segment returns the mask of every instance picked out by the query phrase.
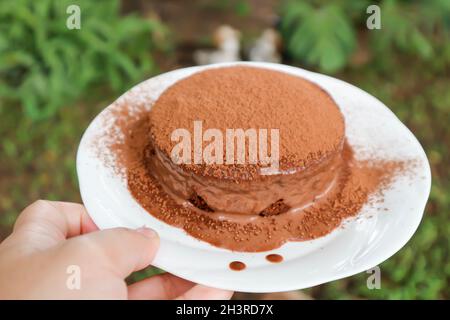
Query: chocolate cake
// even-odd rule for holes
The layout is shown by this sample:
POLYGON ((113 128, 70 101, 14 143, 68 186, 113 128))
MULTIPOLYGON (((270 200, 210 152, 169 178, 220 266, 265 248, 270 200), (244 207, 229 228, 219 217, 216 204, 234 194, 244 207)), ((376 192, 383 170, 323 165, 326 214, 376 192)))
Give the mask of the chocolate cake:
MULTIPOLYGON (((148 170, 159 183, 164 191, 179 205, 220 220, 242 222, 303 210, 336 192, 342 160, 345 136, 344 119, 337 105, 327 93, 314 83, 290 74, 260 68, 238 66, 209 69, 180 80, 164 91, 154 104, 148 117, 150 136, 144 159, 148 170), (202 134, 212 129, 223 133, 224 143, 217 145, 224 150, 214 150, 213 157, 222 160, 214 163, 201 163, 184 162, 174 156, 174 148, 179 141, 174 141, 172 133, 181 128, 195 136, 197 124, 201 123, 202 134), (237 163, 237 151, 226 147, 227 130, 252 129, 259 134, 265 128, 268 142, 267 154, 278 152, 278 161, 276 167, 260 160, 250 162, 250 137, 246 136, 245 162, 237 163), (273 136, 269 136, 273 129, 278 130, 278 150, 272 147, 273 136), (227 154, 231 150, 236 153, 232 163, 228 161, 227 154)), ((193 146, 188 150, 191 154, 184 159, 199 159, 198 150, 205 150, 211 141, 201 139, 197 149, 193 146)), ((258 135, 258 147, 263 142, 258 135)), ((237 144, 237 138, 233 137, 232 141, 237 144)))
POLYGON ((119 100, 108 110, 107 119, 112 122, 104 137, 98 139, 97 151, 105 144, 112 153, 101 152, 106 165, 123 177, 130 193, 139 205, 154 217, 168 224, 182 229, 191 236, 219 247, 237 251, 254 252, 274 249, 286 242, 310 240, 326 235, 341 225, 345 219, 356 216, 365 204, 370 204, 372 194, 382 192, 397 172, 404 170, 404 161, 359 160, 354 157, 352 148, 346 140, 344 120, 339 108, 330 96, 317 85, 299 76, 258 67, 240 65, 231 67, 209 67, 180 79, 165 89, 156 101, 147 98, 142 86, 126 99, 119 100), (229 152, 228 129, 236 129, 249 134, 242 137, 244 143, 238 144, 239 137, 231 135, 231 140, 242 147, 229 152), (252 147, 256 144, 263 152, 256 157, 252 147))

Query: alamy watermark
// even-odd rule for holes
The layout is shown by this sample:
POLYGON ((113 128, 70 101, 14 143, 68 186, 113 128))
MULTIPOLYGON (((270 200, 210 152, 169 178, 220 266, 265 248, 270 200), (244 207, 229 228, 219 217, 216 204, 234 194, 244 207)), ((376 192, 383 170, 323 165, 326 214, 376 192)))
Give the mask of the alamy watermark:
POLYGON ((66 21, 66 26, 69 30, 80 29, 81 29, 81 10, 79 6, 77 5, 69 5, 66 9, 66 13, 69 14, 69 15, 66 21))
POLYGON ((66 270, 66 273, 68 276, 66 280, 66 287, 70 290, 80 290, 81 288, 81 270, 80 266, 76 265, 69 265, 66 270))
POLYGON ((189 130, 184 128, 179 128, 174 130, 171 135, 171 141, 178 143, 172 148, 171 155, 172 161, 176 164, 216 164, 220 165, 224 164, 228 165, 239 164, 259 164, 264 167, 261 171, 276 172, 279 168, 279 129, 258 129, 250 128, 245 130, 241 128, 235 129, 226 129, 224 133, 221 129, 209 128, 203 132, 203 121, 194 121, 193 126, 193 137, 189 130), (270 155, 268 144, 270 139, 270 155))
MULTIPOLYGON (((81 29, 81 8, 77 5, 73 4, 66 7, 66 13, 69 15, 66 21, 66 27, 70 30, 81 29)), ((369 30, 381 29, 381 8, 377 5, 369 5, 366 9, 366 13, 371 15, 366 19, 366 25, 369 30)))
POLYGON ((366 284, 368 289, 371 290, 377 289, 381 289, 381 270, 379 266, 376 266, 366 271, 366 273, 370 274, 370 275, 367 279, 366 284))
POLYGON ((380 29, 381 29, 381 10, 379 6, 377 5, 371 5, 367 7, 366 12, 366 13, 371 15, 366 19, 366 25, 369 30, 380 29))

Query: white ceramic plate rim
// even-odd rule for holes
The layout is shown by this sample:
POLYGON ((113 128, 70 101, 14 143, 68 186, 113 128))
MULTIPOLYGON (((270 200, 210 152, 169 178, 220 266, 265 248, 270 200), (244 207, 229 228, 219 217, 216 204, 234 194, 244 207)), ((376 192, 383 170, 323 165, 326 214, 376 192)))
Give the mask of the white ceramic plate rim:
POLYGON ((305 288, 346 277, 365 271, 383 262, 403 247, 413 235, 421 220, 431 187, 431 173, 425 153, 415 137, 382 102, 353 85, 331 77, 284 65, 265 63, 238 62, 180 69, 150 79, 139 84, 127 92, 94 119, 84 134, 77 153, 77 169, 82 199, 90 215, 99 228, 125 227, 134 228, 146 225, 159 232, 161 239, 161 246, 153 264, 166 271, 197 283, 219 288, 247 292, 270 292, 285 291, 305 288), (180 229, 168 225, 152 217, 130 195, 123 180, 105 165, 92 143, 107 126, 105 120, 109 110, 127 99, 133 101, 137 95, 154 101, 162 91, 176 81, 204 69, 236 65, 247 65, 277 70, 303 77, 316 83, 330 93, 341 108, 347 123, 347 137, 352 145, 357 146, 355 153, 358 158, 373 156, 385 159, 414 159, 418 161, 409 174, 396 180, 385 193, 385 206, 390 213, 374 212, 378 208, 364 207, 357 218, 347 221, 344 228, 339 228, 327 236, 308 242, 289 242, 278 249, 262 253, 241 253, 217 248, 193 238, 180 229), (286 258, 282 264, 270 264, 263 258, 270 253, 280 253, 286 258), (247 269, 238 272, 228 269, 228 263, 235 260, 247 263, 247 269))

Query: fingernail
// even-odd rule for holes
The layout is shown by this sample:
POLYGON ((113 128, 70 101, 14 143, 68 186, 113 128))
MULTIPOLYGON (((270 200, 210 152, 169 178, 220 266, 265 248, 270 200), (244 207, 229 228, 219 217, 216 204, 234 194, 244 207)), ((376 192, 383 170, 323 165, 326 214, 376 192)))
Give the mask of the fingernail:
POLYGON ((144 235, 149 238, 153 239, 158 237, 158 234, 154 230, 144 226, 145 227, 136 228, 138 229, 134 230, 144 235))

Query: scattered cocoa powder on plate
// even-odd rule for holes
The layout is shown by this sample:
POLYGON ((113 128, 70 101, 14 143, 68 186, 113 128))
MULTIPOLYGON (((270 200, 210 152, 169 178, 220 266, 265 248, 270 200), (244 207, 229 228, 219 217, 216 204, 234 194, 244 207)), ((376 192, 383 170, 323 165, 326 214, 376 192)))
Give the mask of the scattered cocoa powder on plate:
MULTIPOLYGON (((405 169, 405 162, 399 161, 366 160, 361 162, 354 158, 352 147, 345 141, 342 154, 343 162, 333 192, 300 212, 283 211, 275 215, 271 214, 271 210, 251 221, 241 223, 219 219, 206 210, 200 210, 193 206, 181 205, 167 194, 149 169, 147 158, 154 150, 149 144, 154 134, 164 134, 166 124, 162 123, 157 131, 149 125, 156 122, 148 120, 156 114, 145 109, 125 103, 114 107, 112 114, 114 123, 109 131, 109 148, 115 155, 114 169, 123 175, 130 192, 137 202, 153 216, 171 225, 184 229, 188 234, 218 247, 239 251, 255 252, 271 250, 277 248, 287 241, 301 241, 314 239, 326 235, 342 224, 345 219, 356 216, 363 206, 367 204, 371 196, 382 191, 396 174, 405 169), (116 138, 119 133, 121 138, 116 138)), ((290 160, 303 166, 311 159, 332 150, 338 142, 329 136, 320 136, 323 126, 336 125, 335 133, 341 129, 339 116, 329 118, 324 114, 305 118, 306 114, 293 119, 291 130, 294 130, 296 121, 302 123, 306 119, 315 122, 313 126, 306 125, 298 130, 302 132, 289 141, 293 143, 312 143, 309 150, 317 150, 310 154, 296 154, 296 158, 290 160), (308 135, 311 130, 315 132, 312 137, 308 135), (301 135, 309 137, 306 141, 301 135)), ((165 106, 160 112, 173 112, 174 116, 188 112, 184 103, 200 112, 193 103, 197 100, 207 104, 203 89, 196 90, 198 85, 207 86, 208 82, 194 75, 175 84, 173 88, 185 85, 190 78, 194 78, 192 97, 181 96, 177 99, 164 102, 165 106)), ((290 105, 298 99, 302 103, 327 103, 325 97, 310 96, 305 92, 298 96, 291 92, 296 88, 291 88, 275 77, 277 92, 272 98, 282 105, 290 105)), ((243 125, 249 121, 257 127, 265 126, 270 128, 273 124, 265 121, 266 117, 273 119, 277 116, 293 117, 291 114, 264 113, 260 116, 252 118, 250 114, 240 119, 236 119, 236 125, 243 125)), ((232 84, 243 80, 230 74, 230 88, 234 88, 232 84)), ((284 144, 282 154, 286 155, 293 150, 289 144, 284 144)), ((229 98, 233 91, 225 90, 226 94, 220 96, 223 101, 229 98)), ((230 107, 225 101, 218 111, 227 114, 225 107, 230 107)), ((207 88, 219 95, 220 88, 207 88)), ((250 99, 240 95, 235 102, 239 104, 239 99, 250 99)), ((251 81, 258 81, 258 76, 253 76, 251 81)), ((189 127, 188 122, 177 125, 189 127)), ((265 103, 265 100, 257 100, 258 104, 265 103)), ((294 150, 301 150, 298 144, 294 150)), ((295 131, 288 131, 294 136, 295 131)), ((207 126, 221 125, 216 123, 207 126)), ((242 72, 248 72, 243 67, 242 72)), ((168 147, 162 144, 163 149, 168 147)), ((163 94, 160 99, 165 99, 163 94)), ((258 85, 264 87, 263 83, 258 85)))
POLYGON ((125 169, 126 180, 129 190, 138 203, 151 214, 155 217, 171 225, 181 228, 194 237, 219 247, 240 251, 256 252, 274 249, 289 241, 302 241, 314 239, 326 235, 340 225, 345 219, 355 216, 368 201, 370 196, 381 191, 381 186, 386 186, 395 174, 405 166, 404 162, 398 161, 357 161, 354 157, 351 147, 346 142, 343 153, 344 163, 335 194, 299 213, 260 217, 255 222, 241 223, 231 222, 215 219, 205 212, 177 204, 164 190, 148 169, 145 159, 145 153, 149 151, 148 146, 150 131, 147 111, 143 111, 140 115, 134 114, 127 119, 127 111, 120 114, 121 121, 117 124, 125 135, 123 142, 111 144, 110 148, 117 156, 116 166, 125 169))

